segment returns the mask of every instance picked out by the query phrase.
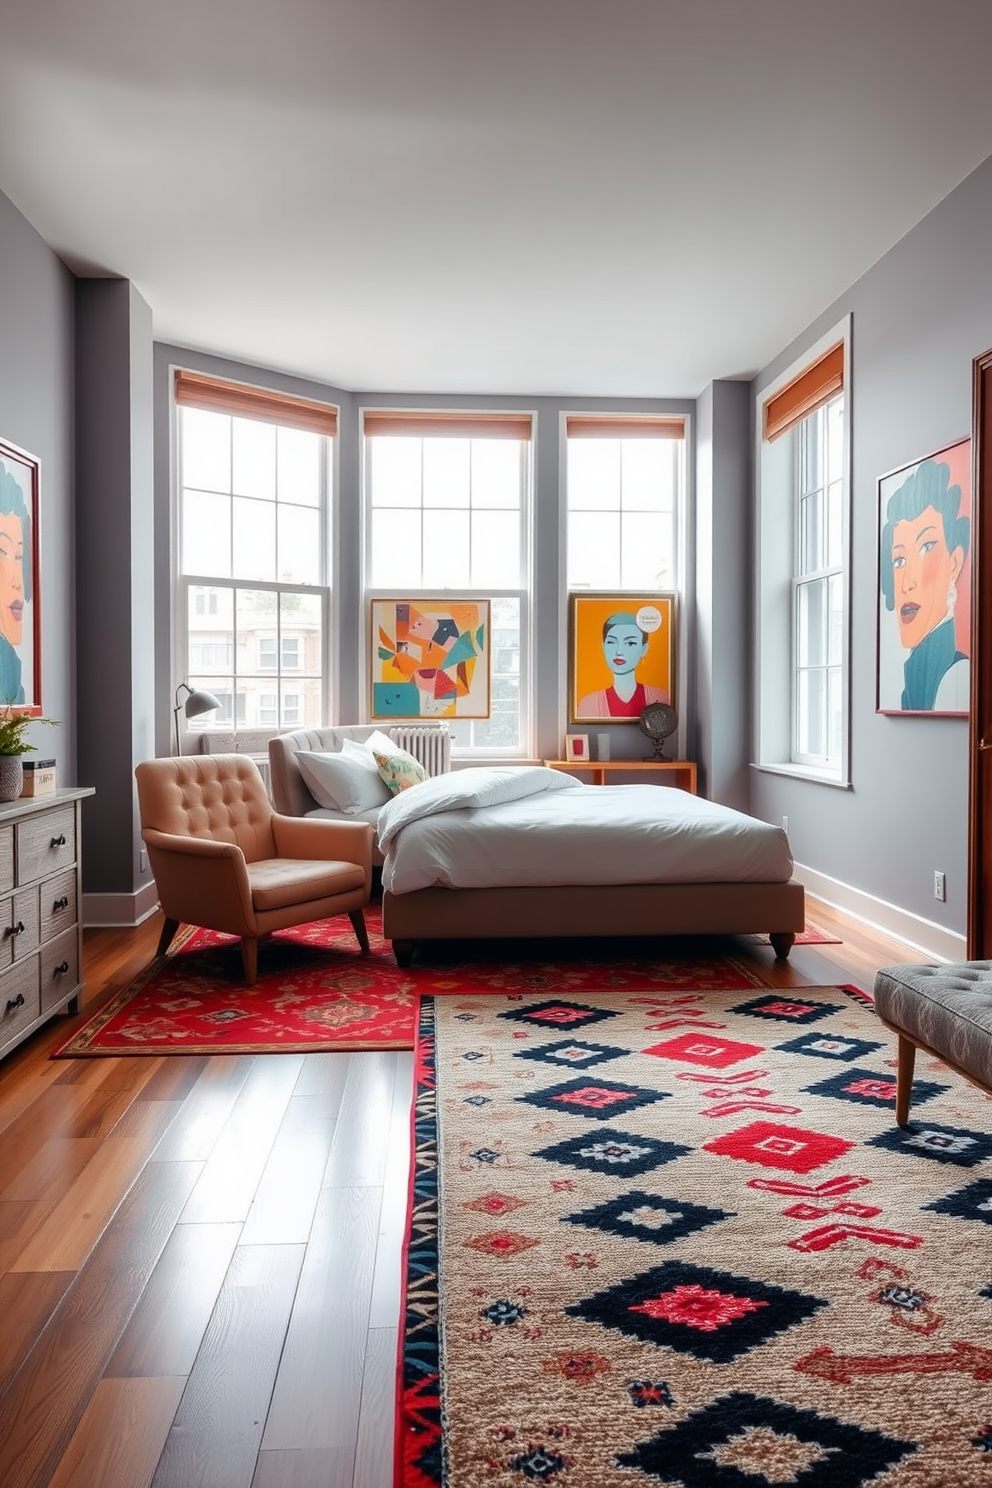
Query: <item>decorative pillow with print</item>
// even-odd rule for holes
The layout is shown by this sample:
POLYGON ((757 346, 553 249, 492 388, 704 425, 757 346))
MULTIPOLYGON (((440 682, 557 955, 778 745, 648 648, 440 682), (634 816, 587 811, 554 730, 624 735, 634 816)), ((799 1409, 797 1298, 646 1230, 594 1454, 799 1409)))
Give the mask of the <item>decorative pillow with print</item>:
POLYGON ((388 753, 379 749, 373 751, 379 774, 391 793, 395 795, 427 779, 427 772, 423 765, 411 755, 394 744, 388 753))

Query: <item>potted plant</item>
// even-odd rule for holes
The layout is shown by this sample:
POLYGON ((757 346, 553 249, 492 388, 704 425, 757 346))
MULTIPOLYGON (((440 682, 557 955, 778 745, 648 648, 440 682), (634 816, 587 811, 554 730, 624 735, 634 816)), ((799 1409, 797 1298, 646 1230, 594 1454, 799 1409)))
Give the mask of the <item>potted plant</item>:
POLYGON ((0 801, 11 801, 20 796, 23 786, 23 769, 21 756, 32 751, 37 747, 24 737, 29 726, 35 723, 58 726, 59 720, 42 717, 34 717, 26 712, 18 711, 9 702, 0 712, 0 801))

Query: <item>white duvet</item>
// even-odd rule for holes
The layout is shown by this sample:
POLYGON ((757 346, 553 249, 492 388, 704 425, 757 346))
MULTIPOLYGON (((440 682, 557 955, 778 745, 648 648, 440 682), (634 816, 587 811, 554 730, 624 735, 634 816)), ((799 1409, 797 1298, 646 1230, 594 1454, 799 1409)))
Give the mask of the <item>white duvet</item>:
POLYGON ((587 786, 569 776, 541 767, 471 768, 435 777, 399 794, 382 807, 379 817, 379 844, 384 855, 383 887, 396 895, 434 886, 453 888, 680 882, 788 882, 794 864, 785 830, 677 789, 652 785, 587 786))

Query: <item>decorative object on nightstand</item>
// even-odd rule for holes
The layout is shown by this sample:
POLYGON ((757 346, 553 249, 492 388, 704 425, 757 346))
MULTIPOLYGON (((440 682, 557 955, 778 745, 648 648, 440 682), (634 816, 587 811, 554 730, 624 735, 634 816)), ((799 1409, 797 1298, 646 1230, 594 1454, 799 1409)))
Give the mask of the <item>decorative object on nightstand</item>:
POLYGON ((54 793, 57 787, 57 771, 55 757, 41 760, 22 760, 23 783, 20 798, 33 798, 54 793))
POLYGON ((184 712, 187 718, 197 717, 222 706, 219 700, 212 694, 204 690, 193 689, 184 681, 179 684, 176 691, 176 704, 174 710, 176 754, 181 755, 180 712, 184 712), (184 703, 179 697, 184 688, 187 694, 184 703))
POLYGON ((33 716, 27 712, 16 710, 9 702, 0 713, 0 801, 14 801, 22 794, 24 779, 22 756, 33 751, 37 747, 25 739, 25 731, 36 722, 57 727, 58 720, 33 716))
POLYGON ((565 734, 565 748, 566 760, 585 763, 590 759, 589 744, 589 736, 585 734, 565 734))
POLYGON ((675 708, 668 704, 656 702, 647 705, 640 713, 638 723, 641 730, 654 743, 654 753, 645 760, 664 760, 664 741, 677 730, 678 718, 675 708))

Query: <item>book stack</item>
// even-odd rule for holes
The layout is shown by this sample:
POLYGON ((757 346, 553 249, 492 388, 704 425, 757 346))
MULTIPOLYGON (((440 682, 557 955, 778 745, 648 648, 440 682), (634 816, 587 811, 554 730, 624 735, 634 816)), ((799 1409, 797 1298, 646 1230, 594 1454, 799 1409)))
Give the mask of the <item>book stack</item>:
POLYGON ((56 760, 52 759, 41 759, 23 760, 23 787, 21 793, 21 797, 34 797, 56 792, 56 760))

